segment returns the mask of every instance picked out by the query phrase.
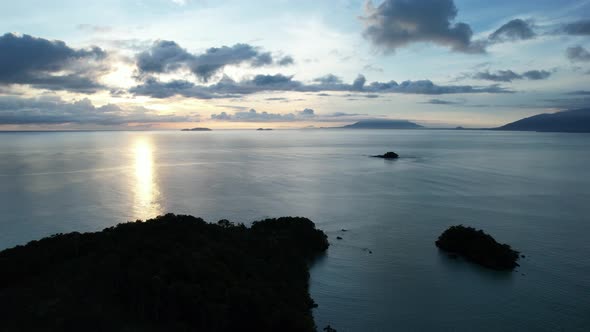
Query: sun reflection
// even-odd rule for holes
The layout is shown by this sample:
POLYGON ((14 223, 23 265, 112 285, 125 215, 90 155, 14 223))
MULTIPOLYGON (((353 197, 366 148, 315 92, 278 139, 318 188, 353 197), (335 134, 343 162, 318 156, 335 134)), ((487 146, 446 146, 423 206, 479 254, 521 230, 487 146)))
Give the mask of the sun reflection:
POLYGON ((154 176, 153 148, 151 142, 146 139, 138 139, 134 145, 133 151, 135 159, 135 185, 134 189, 135 195, 135 212, 137 218, 144 219, 154 217, 161 214, 161 207, 157 201, 159 197, 159 191, 154 176))

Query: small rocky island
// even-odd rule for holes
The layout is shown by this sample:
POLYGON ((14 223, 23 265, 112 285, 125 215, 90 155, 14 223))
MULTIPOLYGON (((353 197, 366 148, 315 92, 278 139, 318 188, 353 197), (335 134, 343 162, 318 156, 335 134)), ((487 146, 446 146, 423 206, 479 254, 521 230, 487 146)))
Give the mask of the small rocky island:
POLYGON ((308 218, 286 217, 253 222, 251 227, 222 220, 213 225, 193 216, 168 214, 151 220, 125 223, 96 232, 59 234, 0 252, 0 315, 4 318, 1 331, 297 331, 316 331, 311 309, 316 306, 308 293, 309 265, 312 260, 325 252, 329 245, 325 234, 308 218))
POLYGON ((196 128, 182 129, 180 130, 182 131, 212 131, 212 129, 203 127, 194 127, 196 128))
POLYGON ((399 155, 397 153, 393 152, 388 152, 382 155, 375 155, 371 157, 386 159, 395 159, 399 158, 399 155))
POLYGON ((476 230, 475 228, 458 225, 449 228, 441 234, 435 243, 437 247, 452 254, 459 255, 464 257, 469 260, 489 268, 499 270, 511 270, 518 266, 519 252, 514 250, 507 244, 500 244, 491 236, 485 233, 481 230, 476 230))
POLYGON ((271 128, 259 128, 255 130, 259 131, 270 131, 274 129, 271 128))

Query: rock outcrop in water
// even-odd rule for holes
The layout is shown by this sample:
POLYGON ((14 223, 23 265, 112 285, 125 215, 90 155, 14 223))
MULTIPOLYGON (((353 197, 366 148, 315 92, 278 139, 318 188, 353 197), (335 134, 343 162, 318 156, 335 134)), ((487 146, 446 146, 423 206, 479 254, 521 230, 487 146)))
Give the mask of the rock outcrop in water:
POLYGON ((469 260, 489 268, 500 270, 512 269, 518 266, 519 252, 512 249, 509 245, 496 242, 494 238, 480 230, 470 227, 466 227, 462 225, 452 226, 442 233, 435 243, 437 247, 445 251, 465 257, 469 260))
POLYGON ((399 155, 397 153, 393 152, 388 152, 382 155, 375 155, 371 157, 386 159, 395 159, 399 158, 399 155))
POLYGON ((144 222, 130 222, 108 228, 100 232, 59 234, 0 252, 0 315, 3 331, 316 331, 311 312, 314 303, 308 292, 308 263, 328 248, 327 236, 308 219, 289 217, 254 222, 250 228, 223 220, 214 225, 192 216, 167 214, 144 222))

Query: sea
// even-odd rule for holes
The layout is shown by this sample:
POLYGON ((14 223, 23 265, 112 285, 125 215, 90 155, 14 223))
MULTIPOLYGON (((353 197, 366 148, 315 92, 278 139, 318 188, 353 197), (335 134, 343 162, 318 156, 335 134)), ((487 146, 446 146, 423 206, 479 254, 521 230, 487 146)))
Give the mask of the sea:
POLYGON ((340 331, 590 331, 590 134, 452 130, 333 130, 219 130, 208 132, 153 131, 148 132, 0 132, 0 250, 56 233, 98 231, 121 222, 150 218, 167 212, 196 215, 214 223, 221 218, 246 224, 265 218, 285 216, 306 216, 329 235, 330 247, 310 268, 310 292, 318 306, 313 312, 319 331, 328 324, 340 331), (524 254, 519 267, 511 272, 490 270, 460 259, 454 259, 437 249, 434 242, 448 226, 461 224, 479 228, 524 254), (401 156, 396 160, 385 160, 369 156, 394 151, 401 156))

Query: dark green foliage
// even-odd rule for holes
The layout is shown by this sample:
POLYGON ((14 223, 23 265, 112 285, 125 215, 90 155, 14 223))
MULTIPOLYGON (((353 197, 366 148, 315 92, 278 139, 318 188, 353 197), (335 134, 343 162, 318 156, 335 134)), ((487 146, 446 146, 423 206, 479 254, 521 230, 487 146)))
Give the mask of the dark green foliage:
POLYGON ((436 242, 436 246, 443 250, 458 254, 472 261, 487 267, 498 270, 511 269, 519 265, 515 262, 519 259, 519 252, 511 249, 510 245, 497 243, 494 238, 480 230, 470 227, 466 227, 462 225, 452 226, 440 235, 436 242))
POLYGON ((79 233, 59 234, 0 252, 0 318, 2 331, 315 331, 311 310, 314 303, 308 293, 308 263, 328 248, 327 236, 308 219, 287 217, 256 222, 250 228, 223 220, 213 225, 192 216, 167 214, 147 221, 125 223, 94 233, 79 233))

